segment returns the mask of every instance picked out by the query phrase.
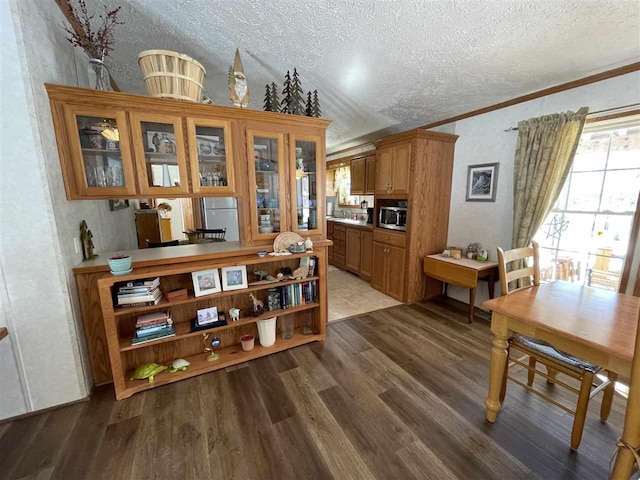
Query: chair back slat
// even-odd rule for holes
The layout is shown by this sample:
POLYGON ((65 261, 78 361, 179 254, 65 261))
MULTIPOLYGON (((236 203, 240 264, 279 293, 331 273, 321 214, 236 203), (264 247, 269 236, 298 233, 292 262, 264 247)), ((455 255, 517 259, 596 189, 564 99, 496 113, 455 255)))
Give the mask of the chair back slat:
POLYGON ((514 249, 505 252, 498 246, 498 263, 502 296, 524 288, 528 288, 532 285, 537 286, 540 282, 539 249, 537 242, 532 242, 532 247, 526 247, 514 249), (527 278, 531 280, 531 285, 527 285, 509 290, 509 283, 523 278, 527 278), (533 263, 530 267, 523 262, 529 258, 533 258, 533 263), (519 262, 512 267, 516 269, 508 270, 508 265, 512 262, 519 262))

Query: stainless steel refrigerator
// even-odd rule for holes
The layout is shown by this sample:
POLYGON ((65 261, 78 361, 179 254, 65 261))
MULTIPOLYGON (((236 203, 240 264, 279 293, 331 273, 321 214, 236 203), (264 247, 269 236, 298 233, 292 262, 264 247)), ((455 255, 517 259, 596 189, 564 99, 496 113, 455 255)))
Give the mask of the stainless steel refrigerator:
POLYGON ((237 208, 237 200, 232 197, 228 197, 214 198, 208 197, 202 199, 204 214, 204 224, 206 229, 213 229, 226 228, 225 240, 229 241, 239 241, 238 215, 237 208))

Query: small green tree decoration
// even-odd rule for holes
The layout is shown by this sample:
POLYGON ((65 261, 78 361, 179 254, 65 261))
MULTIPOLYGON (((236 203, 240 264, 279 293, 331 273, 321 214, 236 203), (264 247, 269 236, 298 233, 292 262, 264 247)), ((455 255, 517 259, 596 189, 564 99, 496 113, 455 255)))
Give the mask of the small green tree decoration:
POLYGON ((291 110, 292 101, 291 78, 290 73, 288 70, 285 77, 284 87, 282 93, 283 97, 280 109, 280 113, 293 113, 291 110))
POLYGON ((291 86, 291 93, 292 99, 290 111, 289 113, 292 113, 298 115, 304 115, 304 95, 298 73, 296 68, 294 68, 291 86))
POLYGON ((313 117, 320 118, 321 114, 320 103, 319 104, 318 94, 317 90, 314 90, 313 94, 312 115, 313 117))
POLYGON ((309 117, 313 117, 313 110, 312 95, 310 90, 307 94, 307 98, 305 110, 305 115, 309 117))
POLYGON ((272 102, 271 104, 272 100, 271 88, 270 88, 269 84, 267 84, 265 89, 264 106, 264 111, 273 111, 272 102))
POLYGON ((279 111, 280 99, 279 101, 278 90, 276 84, 272 81, 271 88, 271 94, 270 98, 271 106, 271 111, 273 112, 277 112, 279 111))

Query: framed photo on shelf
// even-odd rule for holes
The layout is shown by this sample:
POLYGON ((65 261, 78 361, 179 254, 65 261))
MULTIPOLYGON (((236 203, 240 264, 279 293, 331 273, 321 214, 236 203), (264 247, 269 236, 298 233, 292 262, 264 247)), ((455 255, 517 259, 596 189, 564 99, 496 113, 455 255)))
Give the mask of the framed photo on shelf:
POLYGON ((222 267, 222 287, 224 291, 229 291, 248 288, 248 284, 246 266, 242 265, 240 266, 222 267))
POLYGON ((495 202, 496 196, 497 183, 499 163, 492 163, 488 164, 468 165, 466 201, 495 202))
POLYGON ((197 322, 198 326, 208 325, 214 323, 218 321, 218 315, 217 306, 208 308, 197 310, 197 322))
POLYGON ((218 269, 211 269, 196 272, 192 272, 192 277, 195 297, 203 296, 221 292, 220 280, 218 272, 218 269))

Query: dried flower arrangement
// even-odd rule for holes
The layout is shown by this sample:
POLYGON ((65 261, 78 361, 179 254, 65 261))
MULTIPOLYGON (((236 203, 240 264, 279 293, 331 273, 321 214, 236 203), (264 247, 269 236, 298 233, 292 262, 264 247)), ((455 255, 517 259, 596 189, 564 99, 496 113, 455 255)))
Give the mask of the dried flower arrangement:
POLYGON ((62 26, 69 35, 67 39, 73 46, 82 48, 90 58, 103 59, 112 51, 115 40, 114 35, 114 28, 125 23, 118 20, 118 14, 122 7, 121 6, 111 10, 104 6, 104 14, 97 14, 100 24, 96 30, 94 23, 95 13, 89 14, 85 0, 77 0, 77 6, 72 5, 72 0, 56 0, 56 2, 69 22, 70 26, 62 26))

